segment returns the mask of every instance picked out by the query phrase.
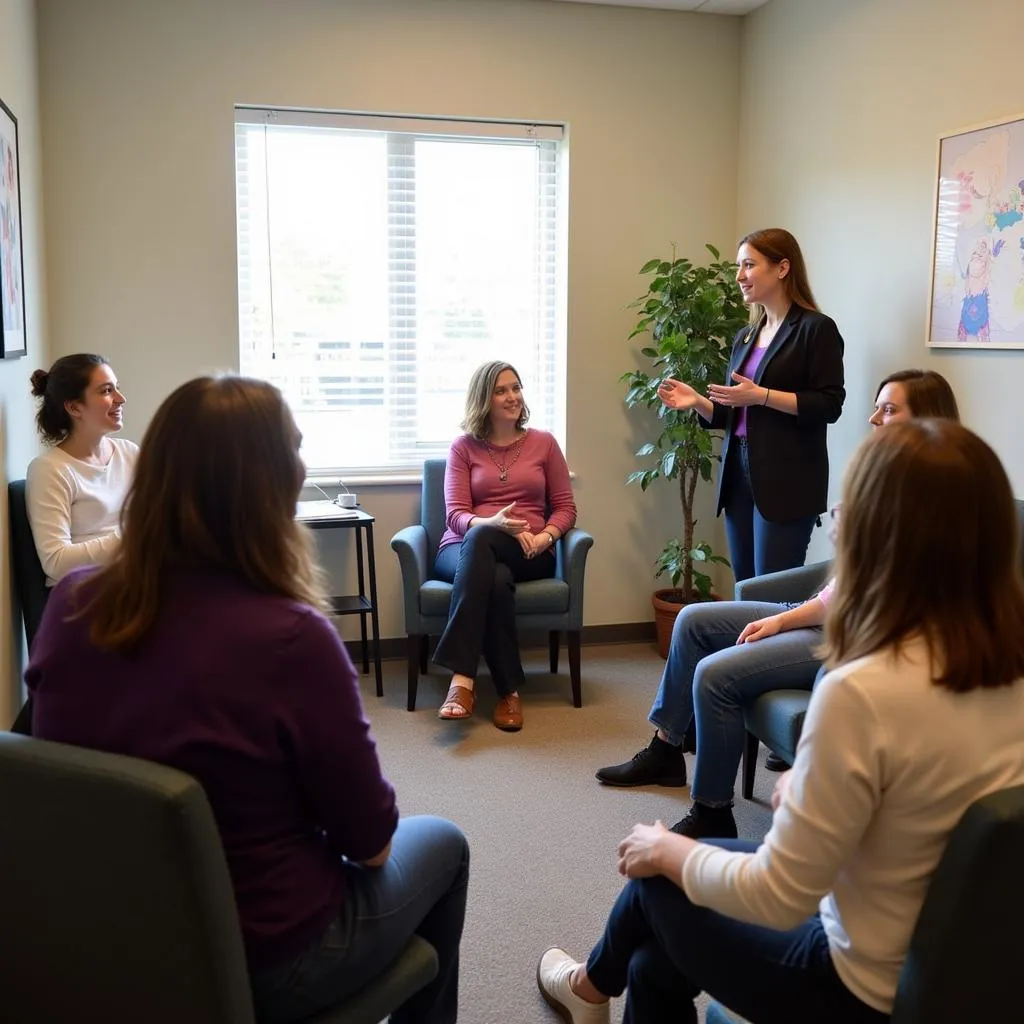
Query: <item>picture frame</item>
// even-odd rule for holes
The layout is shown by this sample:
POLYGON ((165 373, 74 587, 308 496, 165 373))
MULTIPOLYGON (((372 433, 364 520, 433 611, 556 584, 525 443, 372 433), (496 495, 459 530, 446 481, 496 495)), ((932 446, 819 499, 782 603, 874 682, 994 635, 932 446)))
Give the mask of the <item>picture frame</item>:
POLYGON ((1024 115, 991 122, 939 136, 933 222, 931 271, 926 344, 933 348, 994 349, 1024 349, 1024 115))
POLYGON ((0 99, 0 344, 4 360, 25 356, 27 352, 21 194, 17 119, 8 106, 0 99))

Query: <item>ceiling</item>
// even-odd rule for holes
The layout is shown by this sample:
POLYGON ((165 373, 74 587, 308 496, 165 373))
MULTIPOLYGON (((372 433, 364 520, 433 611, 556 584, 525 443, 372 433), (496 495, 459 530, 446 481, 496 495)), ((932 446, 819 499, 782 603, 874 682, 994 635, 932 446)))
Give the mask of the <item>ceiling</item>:
POLYGON ((559 0, 559 2, 600 3, 617 6, 625 6, 688 11, 699 11, 703 13, 734 15, 743 15, 764 5, 769 0, 559 0))

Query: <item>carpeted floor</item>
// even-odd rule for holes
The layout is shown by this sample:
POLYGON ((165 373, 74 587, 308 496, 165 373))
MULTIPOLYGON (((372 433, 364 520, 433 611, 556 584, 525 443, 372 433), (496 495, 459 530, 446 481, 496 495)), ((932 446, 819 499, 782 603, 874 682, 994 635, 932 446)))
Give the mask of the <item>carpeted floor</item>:
MULTIPOLYGON (((375 697, 371 677, 363 677, 363 694, 386 772, 397 789, 402 814, 433 813, 455 820, 469 837, 472 859, 469 902, 462 951, 460 1023, 467 1024, 554 1024, 558 1020, 536 991, 536 960, 548 945, 559 944, 581 959, 588 953, 623 882, 616 870, 616 845, 634 823, 659 818, 671 825, 689 806, 689 789, 610 789, 595 782, 596 768, 627 759, 651 739, 646 716, 664 665, 651 644, 583 648, 583 709, 573 709, 565 656, 558 676, 548 672, 546 651, 530 651, 526 656, 527 688, 523 691, 525 728, 518 734, 501 733, 489 722, 495 699, 488 676, 480 676, 476 717, 465 723, 440 722, 435 716, 449 680, 436 669, 420 680, 417 712, 406 712, 405 662, 385 662, 384 698, 375 697)), ((759 767, 753 802, 738 798, 735 811, 741 836, 759 838, 771 823, 768 801, 776 776, 759 767)), ((621 1021, 621 1001, 614 1001, 612 1022, 621 1021)))

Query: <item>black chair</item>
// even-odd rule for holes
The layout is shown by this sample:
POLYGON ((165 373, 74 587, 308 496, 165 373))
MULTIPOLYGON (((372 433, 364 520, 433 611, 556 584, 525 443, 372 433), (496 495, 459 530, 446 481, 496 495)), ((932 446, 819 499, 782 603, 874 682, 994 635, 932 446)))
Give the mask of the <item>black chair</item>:
MULTIPOLYGON (((120 1024, 254 1024, 254 1014, 233 890, 216 825, 203 789, 192 776, 158 764, 0 732, 0 907, 0 996, 3 1020, 28 1024, 79 1024, 82 1020, 120 1024)), ((431 944, 415 936, 389 968, 340 1005, 309 1019, 309 1024, 376 1024, 437 975, 437 955, 431 944)))
MULTIPOLYGON (((1024 887, 1021 883, 1021 865, 1024 861, 1024 786, 993 793, 972 805, 955 828, 932 879, 900 975, 891 1024, 959 1024, 976 1021, 1010 1021, 1024 1017, 1018 971, 1024 956, 1024 887)), ((707 1024, 742 1024, 743 1020, 714 1002, 708 1007, 707 1024)))
MULTIPOLYGON (((49 596, 46 576, 39 559, 27 512, 24 479, 10 482, 8 488, 11 550, 15 599, 23 620, 27 645, 30 650, 49 596)), ((28 734, 31 730, 31 698, 28 698, 11 729, 19 733, 28 734)))
POLYGON ((30 649, 40 623, 49 594, 46 576, 39 559, 27 512, 25 492, 25 479, 11 481, 8 487, 11 548, 14 588, 24 624, 27 643, 30 649))

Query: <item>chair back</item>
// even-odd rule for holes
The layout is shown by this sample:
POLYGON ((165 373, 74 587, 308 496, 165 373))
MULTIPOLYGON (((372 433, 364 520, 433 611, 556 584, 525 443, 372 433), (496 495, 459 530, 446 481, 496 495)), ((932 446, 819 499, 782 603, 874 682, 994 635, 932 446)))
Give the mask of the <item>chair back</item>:
POLYGON ((25 492, 25 479, 10 481, 8 489, 9 503, 11 555, 15 593, 20 606, 29 649, 38 629, 49 594, 45 573, 39 559, 28 516, 25 492))
POLYGON ((1021 883, 1021 866, 1024 862, 1024 785, 992 793, 969 808, 953 832, 934 875, 912 937, 909 952, 901 972, 891 1024, 935 1024, 942 1021, 995 1021, 1015 1016, 1012 1008, 1020 1004, 1019 966, 1024 956, 1024 887, 1021 883))
POLYGON ((251 1024, 254 1017, 234 895, 217 829, 203 789, 190 775, 153 763, 0 732, 0 889, 4 923, 0 931, 0 984, 4 1020, 61 1023, 83 1020, 144 1021, 148 1024, 251 1024))
POLYGON ((421 501, 421 523, 427 532, 428 578, 432 577, 434 561, 440 541, 446 529, 446 508, 444 492, 444 481, 446 465, 446 459, 425 459, 423 466, 421 501))

